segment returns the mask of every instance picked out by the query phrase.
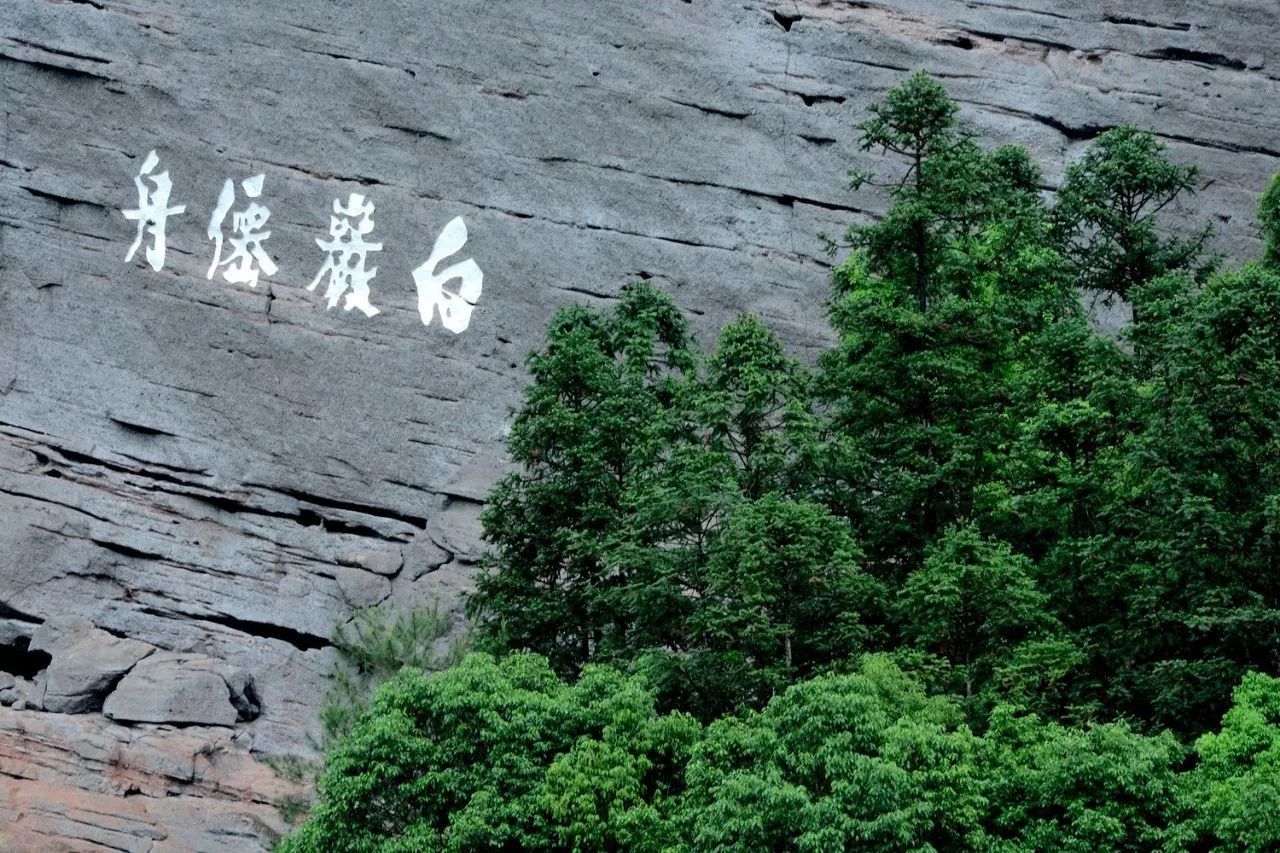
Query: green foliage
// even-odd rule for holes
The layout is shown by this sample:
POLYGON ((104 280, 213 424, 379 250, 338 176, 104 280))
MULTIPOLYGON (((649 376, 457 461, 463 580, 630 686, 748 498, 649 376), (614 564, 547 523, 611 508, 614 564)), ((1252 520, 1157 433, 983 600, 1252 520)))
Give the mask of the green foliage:
POLYGON ((944 699, 928 698, 893 665, 882 659, 868 658, 856 674, 817 677, 794 686, 760 712, 715 722, 694 752, 687 771, 688 789, 679 818, 692 850, 890 850, 957 849, 976 846, 982 838, 980 821, 985 808, 976 766, 979 743, 961 723, 956 708, 944 699))
POLYGON ((1264 258, 1228 271, 1211 271, 1201 252, 1208 232, 1172 236, 1161 214, 1197 184, 1196 170, 1172 163, 1154 135, 1125 126, 1101 135, 1046 204, 1039 169, 1022 148, 983 149, 958 122, 956 106, 936 82, 918 73, 871 106, 859 144, 906 160, 905 173, 880 185, 890 204, 883 220, 848 230, 849 255, 834 267, 828 313, 835 340, 811 368, 797 362, 757 316, 726 325, 713 351, 701 351, 675 302, 645 285, 630 286, 607 312, 573 305, 556 313, 514 421, 509 448, 516 470, 493 491, 482 520, 491 551, 470 606, 483 654, 431 676, 433 643, 343 640, 359 689, 409 664, 367 710, 353 703, 331 721, 351 733, 330 753, 318 806, 289 849, 1020 850, 1277 849, 1280 839, 1280 639, 1280 178, 1261 200, 1264 258), (1121 342, 1093 331, 1080 303, 1081 289, 1125 298, 1135 312, 1121 342))
POLYGON ((1276 806, 1280 792, 1280 679, 1254 674, 1243 680, 1220 731, 1200 738, 1187 770, 1186 751, 1170 733, 1144 736, 1122 722, 1071 728, 1004 705, 993 710, 985 736, 973 735, 952 697, 931 696, 884 656, 866 655, 851 673, 816 676, 791 686, 762 708, 719 719, 705 729, 684 713, 658 713, 653 690, 643 679, 591 664, 572 685, 561 682, 540 656, 517 654, 500 661, 475 653, 450 670, 433 674, 407 669, 379 690, 369 711, 330 755, 312 817, 279 848, 285 851, 449 850, 883 850, 1030 850, 1273 849, 1280 840, 1276 806))
POLYGON ((318 765, 314 762, 297 755, 284 755, 282 756, 268 756, 263 759, 263 763, 273 770, 278 776, 291 782, 299 783, 313 779, 318 769, 318 765))
POLYGON ((1132 288, 1167 272, 1193 268, 1200 259, 1210 231, 1207 227, 1190 238, 1162 237, 1158 230, 1158 214, 1181 196, 1195 192, 1199 169, 1172 163, 1166 157, 1166 147, 1153 133, 1125 125, 1102 133, 1082 159, 1068 167, 1054 213, 1054 234, 1079 286, 1127 298, 1132 288))
POLYGON ((300 795, 286 795, 276 800, 274 804, 279 812, 281 819, 291 826, 298 824, 301 819, 307 815, 312 803, 307 797, 300 795))
POLYGON ((1020 242, 1026 232, 1035 231, 1044 214, 1038 192, 1040 172, 1024 150, 1009 146, 986 153, 956 121, 957 107, 940 84, 920 71, 868 108, 870 118, 858 126, 860 148, 898 155, 908 160, 907 171, 896 181, 876 182, 870 173, 856 171, 849 173, 854 190, 868 184, 883 188, 892 205, 880 223, 850 227, 845 236, 870 274, 884 280, 900 305, 909 297, 921 314, 937 301, 973 288, 983 268, 998 257, 985 251, 995 243, 1020 242), (1001 234, 993 228, 999 221, 1001 234))
POLYGON ((1274 268, 1280 268, 1280 172, 1272 179, 1259 201, 1258 216, 1265 245, 1261 260, 1274 268))
POLYGON ((739 504, 730 514, 709 558, 704 586, 689 621, 700 650, 693 655, 713 661, 725 657, 743 665, 753 683, 740 700, 757 708, 797 677, 808 674, 824 663, 847 657, 870 644, 872 638, 867 623, 877 621, 884 597, 880 585, 858 569, 859 554, 846 521, 831 516, 822 505, 770 496, 739 504))
POLYGON ((1239 850, 1258 851, 1277 849, 1280 845, 1280 679, 1250 672, 1234 692, 1234 706, 1224 715, 1220 732, 1204 734, 1194 745, 1200 761, 1187 788, 1188 811, 1193 815, 1184 828, 1188 839, 1198 837, 1199 843, 1239 850))
POLYGON ((1019 715, 1006 706, 995 710, 984 742, 985 780, 983 791, 992 806, 991 835, 1003 842, 993 846, 1016 850, 1112 851, 1160 849, 1168 827, 1178 814, 1181 778, 1176 774, 1183 750, 1170 734, 1146 738, 1122 724, 1092 725, 1082 728, 1066 728, 1033 715, 1019 715))
POLYGON ((405 667, 425 670, 445 667, 459 658, 464 647, 458 643, 442 650, 439 642, 451 629, 449 618, 441 614, 436 604, 430 610, 400 609, 387 605, 357 610, 349 623, 338 625, 334 632, 333 643, 336 655, 320 716, 321 728, 320 748, 328 749, 345 737, 366 708, 375 689, 405 667))
POLYGON ((319 800, 308 823, 281 848, 286 851, 443 850, 521 849, 528 850, 663 849, 670 833, 670 815, 684 786, 681 770, 701 728, 685 714, 658 715, 652 694, 636 680, 607 669, 588 666, 573 686, 559 681, 544 657, 514 654, 501 661, 476 653, 449 670, 431 675, 407 668, 377 692, 370 710, 328 758, 319 800))
POLYGON ((495 651, 517 649, 545 654, 561 674, 572 674, 588 661, 639 661, 660 689, 662 707, 681 707, 705 719, 744 705, 759 707, 794 678, 860 650, 876 634, 860 621, 879 610, 883 596, 875 582, 861 573, 848 523, 814 501, 790 497, 810 490, 820 468, 817 419, 811 408, 812 379, 756 317, 746 316, 724 328, 715 352, 703 357, 683 333, 683 320, 669 299, 637 285, 608 316, 569 309, 554 322, 545 349, 531 357, 533 379, 513 430, 512 453, 524 466, 497 487, 482 520, 494 550, 471 604, 482 645, 495 651), (662 363, 654 370, 655 329, 670 328, 662 363), (664 323, 635 325, 633 317, 665 317, 664 323), (638 334, 648 342, 642 347, 624 343, 638 334), (633 370, 636 358, 650 366, 633 370))
POLYGON ((1094 536, 1099 557, 1110 569, 1102 581, 1115 593, 1114 611, 1103 645, 1109 666, 1125 668, 1109 689, 1125 696, 1140 716, 1184 731, 1201 732, 1222 715, 1227 699, 1225 688, 1249 670, 1275 671, 1280 643, 1280 587, 1276 582, 1280 494, 1280 273, 1249 264, 1241 270, 1214 275, 1201 290, 1185 277, 1158 278, 1136 294, 1145 308, 1132 334, 1141 370, 1140 424, 1125 440, 1106 486, 1109 500, 1094 536))
POLYGON ((898 599, 906 638, 948 660, 955 668, 961 694, 968 703, 1001 665, 1011 662, 1016 649, 1024 640, 1053 626, 1054 619, 1047 615, 1046 599, 1035 586, 1028 557, 1014 554, 1007 544, 984 539, 971 527, 951 529, 932 547, 922 567, 911 574, 900 589, 898 599))
POLYGON ((681 440, 679 401, 684 400, 683 379, 695 369, 684 318, 669 299, 644 284, 628 288, 616 308, 606 316, 581 305, 562 309, 553 319, 544 350, 529 357, 530 382, 507 443, 511 458, 522 467, 499 483, 491 495, 482 520, 491 549, 469 612, 481 622, 480 643, 496 649, 525 649, 545 655, 559 672, 575 672, 602 647, 626 647, 627 617, 612 610, 613 590, 622 580, 608 554, 624 521, 624 500, 628 478, 649 466, 667 444, 681 440))

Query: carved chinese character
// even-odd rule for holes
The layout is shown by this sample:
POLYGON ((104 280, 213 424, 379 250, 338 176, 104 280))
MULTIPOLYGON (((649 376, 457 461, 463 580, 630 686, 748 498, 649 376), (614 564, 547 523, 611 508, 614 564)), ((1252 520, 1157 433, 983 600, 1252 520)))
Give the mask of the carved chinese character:
POLYGON ((448 223, 437 238, 429 258, 412 273, 417 288, 419 312, 424 325, 430 325, 436 310, 439 310, 441 325, 458 335, 468 327, 472 313, 482 291, 483 273, 474 260, 470 258, 436 272, 437 267, 443 259, 460 251, 467 241, 467 230, 462 217, 456 217, 448 223), (445 291, 444 285, 456 278, 459 282, 456 292, 445 291))
POLYGON ((138 209, 121 210, 126 219, 137 220, 137 234, 124 260, 130 261, 143 241, 144 233, 149 233, 153 238, 152 244, 146 249, 145 258, 155 271, 161 270, 164 264, 166 251, 165 229, 168 217, 185 212, 185 205, 168 206, 172 185, 168 171, 152 174, 159 162, 156 152, 152 149, 146 157, 138 174, 134 179, 138 192, 138 209), (154 184, 155 190, 149 189, 144 182, 144 178, 154 184))
POLYGON ((345 208, 337 198, 333 203, 335 216, 331 217, 330 232, 332 239, 328 241, 316 238, 317 245, 329 255, 307 290, 314 290, 327 273, 329 282, 324 295, 330 308, 334 307, 342 295, 346 292, 345 309, 359 308, 369 318, 381 312, 369 302, 370 293, 369 282, 377 275, 377 268, 365 269, 368 253, 382 250, 382 243, 369 242, 364 238, 373 231, 374 223, 371 217, 375 206, 361 194, 351 192, 345 208))
MULTIPOLYGON (((256 288, 260 271, 269 276, 277 273, 277 266, 263 248, 262 243, 271 236, 271 232, 262 230, 270 215, 269 208, 257 202, 252 202, 244 209, 232 214, 233 235, 229 240, 231 251, 224 260, 222 254, 224 237, 222 228, 223 223, 235 200, 235 188, 231 179, 226 179, 208 227, 208 238, 215 241, 214 258, 206 277, 212 279, 218 267, 226 267, 222 274, 225 280, 232 283, 245 283, 256 288)), ((240 182, 247 198, 254 199, 260 197, 265 177, 263 173, 240 182)))

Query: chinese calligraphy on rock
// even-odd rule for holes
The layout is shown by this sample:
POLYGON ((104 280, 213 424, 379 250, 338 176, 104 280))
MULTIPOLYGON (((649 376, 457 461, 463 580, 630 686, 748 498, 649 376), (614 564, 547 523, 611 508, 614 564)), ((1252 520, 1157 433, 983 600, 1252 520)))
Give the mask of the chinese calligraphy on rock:
MULTIPOLYGON (((375 205, 361 193, 350 192, 344 205, 340 198, 333 200, 328 239, 314 238, 326 258, 306 290, 314 292, 321 282, 327 282, 323 295, 329 309, 340 303, 346 311, 358 310, 370 318, 382 312, 371 303, 370 284, 379 271, 377 266, 368 266, 372 253, 382 251, 383 243, 371 241, 375 205)), ((272 211, 260 200, 265 182, 265 172, 239 182, 247 203, 236 211, 236 183, 228 177, 223 185, 207 227, 207 238, 214 242, 214 253, 205 278, 212 279, 219 273, 226 282, 256 286, 261 276, 275 276, 280 270, 263 245, 272 233, 266 227, 272 211)), ((468 328, 483 287, 483 271, 472 257, 441 268, 445 260, 461 251, 469 238, 466 224, 460 216, 449 221, 437 237, 428 258, 412 272, 421 322, 429 327, 438 313, 441 326, 458 335, 468 328)), ((131 261, 148 234, 153 239, 145 254, 147 262, 158 272, 165 264, 167 218, 186 212, 186 205, 169 205, 173 187, 167 170, 156 173, 160 162, 154 149, 147 156, 134 180, 138 193, 138 207, 120 210, 126 219, 137 222, 137 234, 124 260, 131 261)))
POLYGON ((138 208, 121 211, 125 217, 138 223, 137 234, 124 260, 130 261, 143 241, 144 233, 150 233, 153 238, 152 245, 147 248, 145 255, 148 262, 156 272, 163 268, 166 252, 166 238, 165 231, 168 217, 185 212, 185 205, 168 207, 172 184, 167 170, 157 174, 152 174, 160 161, 153 149, 147 156, 138 174, 134 179, 138 192, 138 208), (155 189, 151 190, 145 185, 144 178, 154 183, 155 189))
POLYGON ((459 334, 469 326, 471 315, 482 291, 483 273, 473 259, 468 259, 437 272, 436 268, 443 259, 461 250, 468 237, 466 226, 461 217, 455 217, 445 227, 437 238, 428 259, 412 273, 417 288, 419 312, 424 325, 430 325, 434 313, 438 308, 442 327, 459 334), (456 294, 446 291, 443 285, 455 279, 459 280, 456 294))
MULTIPOLYGON (((233 235, 230 239, 231 253, 223 260, 223 223, 235 200, 235 189, 231 179, 226 179, 207 230, 208 238, 215 241, 214 259, 206 276, 211 280, 219 266, 227 267, 222 273, 225 280, 232 283, 244 283, 256 288, 260 271, 269 276, 277 273, 277 266, 261 245, 272 233, 262 230, 270 216, 269 207, 252 200, 247 207, 232 214, 233 235)), ((241 186, 249 200, 261 196, 265 175, 259 174, 241 182, 241 186)))
POLYGON ((327 253, 327 259, 307 290, 314 290, 327 273, 330 281, 324 295, 330 308, 334 307, 342 295, 346 294, 345 309, 359 308, 369 318, 381 312, 369 302, 370 293, 369 282, 377 275, 377 268, 366 269, 368 253, 382 250, 382 243, 368 242, 365 238, 375 227, 371 217, 375 206, 361 194, 352 192, 344 208, 338 199, 334 199, 330 228, 331 241, 315 238, 317 246, 327 253))

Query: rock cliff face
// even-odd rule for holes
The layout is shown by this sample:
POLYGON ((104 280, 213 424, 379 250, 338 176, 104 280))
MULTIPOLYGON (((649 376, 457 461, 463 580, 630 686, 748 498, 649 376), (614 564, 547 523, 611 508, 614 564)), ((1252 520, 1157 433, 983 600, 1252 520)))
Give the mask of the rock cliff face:
POLYGON ((474 0, 379 4, 6 0, 0 23, 0 698, 0 810, 4 849, 255 849, 286 827, 276 805, 301 793, 260 761, 307 753, 337 624, 363 605, 438 600, 455 609, 475 567, 480 503, 503 465, 503 428, 524 380, 522 360, 556 307, 572 300, 608 301, 631 279, 655 280, 697 317, 704 339, 737 311, 757 311, 802 354, 823 345, 827 261, 814 234, 877 214, 877 200, 843 190, 845 168, 880 164, 855 150, 851 127, 866 104, 917 67, 941 76, 984 137, 1031 146, 1056 181, 1063 165, 1104 128, 1124 121, 1157 129, 1179 159, 1200 164, 1207 181, 1189 214, 1216 222, 1224 251, 1254 252, 1253 199, 1280 164, 1280 6, 1272 0, 893 0, 888 2, 609 0, 503 3, 474 0), (333 205, 357 193, 375 205, 370 300, 378 314, 327 307, 326 288, 307 290, 324 263, 333 205), (419 311, 416 276, 443 228, 460 216, 484 284, 467 329, 457 334, 419 311), (215 268, 215 235, 231 235, 258 173, 271 236, 261 245, 277 268, 252 287, 215 268), (138 231, 136 176, 172 180, 164 266, 148 264, 149 233, 130 263, 124 260, 138 231), (229 180, 236 208, 219 224, 214 209, 229 180))

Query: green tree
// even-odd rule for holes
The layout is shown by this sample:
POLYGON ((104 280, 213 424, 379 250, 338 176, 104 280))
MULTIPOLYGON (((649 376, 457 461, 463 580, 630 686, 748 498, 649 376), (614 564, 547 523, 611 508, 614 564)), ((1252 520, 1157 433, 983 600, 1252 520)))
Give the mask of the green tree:
POLYGON ((1059 193, 1053 219, 1055 238, 1080 288, 1109 293, 1126 300, 1134 288, 1169 271, 1192 269, 1200 259, 1211 230, 1207 227, 1190 238, 1160 236, 1158 215, 1178 198, 1196 191, 1198 168, 1174 164, 1166 157, 1167 147, 1152 133, 1124 124, 1099 135, 1083 158, 1069 166, 1059 193))
POLYGON ((986 808, 977 771, 979 741, 963 726, 957 708, 945 699, 929 697, 887 660, 873 656, 865 659, 856 674, 821 676, 796 684, 762 710, 715 722, 695 749, 687 771, 688 788, 677 819, 692 850, 867 850, 963 849, 982 845, 981 818, 986 808))
POLYGON ((327 749, 335 745, 348 733, 365 710, 374 691, 405 667, 424 670, 440 669, 458 661, 466 643, 455 643, 442 652, 438 642, 448 635, 452 625, 447 615, 441 613, 437 603, 429 609, 400 609, 388 604, 358 610, 348 623, 337 625, 333 638, 335 661, 320 716, 321 736, 318 746, 327 749))
POLYGON ((1080 312, 1060 258, 1050 244, 1046 214, 1039 193, 1040 173, 1023 150, 1009 147, 984 152, 955 122, 956 108, 939 84, 918 73, 871 107, 872 120, 862 125, 862 144, 908 155, 909 172, 889 189, 891 207, 882 222, 850 228, 848 238, 855 252, 834 270, 829 319, 839 338, 836 347, 821 357, 820 388, 832 441, 817 491, 834 509, 852 520, 873 574, 897 584, 922 561, 924 548, 960 519, 974 517, 976 489, 1001 478, 1004 450, 1013 440, 1017 422, 1010 410, 1012 383, 1036 356, 1030 338, 1055 318, 1080 312))
POLYGON ((755 500, 770 492, 787 495, 804 492, 811 477, 813 446, 818 425, 812 411, 813 380, 809 372, 787 353, 778 337, 755 316, 748 313, 723 328, 715 352, 709 359, 696 403, 696 419, 707 444, 729 456, 737 473, 738 491, 744 499, 755 500))
MULTIPOLYGON (((879 226, 851 229, 848 235, 855 245, 864 245, 875 259, 904 272, 908 270, 919 310, 925 312, 929 304, 930 232, 933 218, 926 200, 932 191, 935 175, 926 168, 926 160, 944 155, 959 142, 956 119, 957 107, 940 84, 927 74, 918 71, 902 84, 891 89, 882 101, 872 103, 868 109, 870 117, 858 127, 860 147, 864 150, 876 149, 905 157, 909 161, 908 169, 897 183, 887 185, 893 205, 887 222, 879 226)), ((850 173, 850 185, 856 190, 872 178, 867 173, 854 171, 850 173)))
POLYGON ((695 370, 696 360, 684 318, 671 300, 644 284, 628 288, 608 315, 577 305, 560 310, 552 321, 545 349, 529 357, 531 380, 511 429, 507 451, 520 468, 500 482, 490 496, 482 521, 490 549, 468 611, 478 620, 477 641, 486 648, 532 650, 547 656, 559 672, 575 672, 602 644, 619 643, 615 636, 628 630, 624 615, 612 607, 611 589, 625 582, 607 556, 622 524, 625 485, 631 473, 650 464, 663 445, 679 438, 678 398, 683 380, 695 370))
POLYGON ((760 707, 785 686, 824 665, 851 658, 871 644, 884 606, 881 585, 860 570, 860 555, 845 520, 831 516, 821 505, 769 496, 739 504, 729 516, 710 556, 705 586, 691 614, 690 627, 696 640, 695 671, 736 668, 737 704, 760 707))
POLYGON ((407 669, 376 692, 371 709, 328 757, 317 804, 308 822, 281 846, 284 851, 462 850, 662 850, 671 844, 671 812, 680 803, 684 765, 701 729, 686 715, 658 715, 652 693, 638 681, 601 667, 587 667, 575 685, 564 685, 541 656, 516 654, 501 661, 476 653, 449 670, 431 675, 407 669))
POLYGON ((1008 258, 1013 245, 1025 241, 1044 218, 1039 192, 1041 174, 1024 149, 1009 145, 990 152, 982 150, 957 120, 958 108, 938 82, 920 71, 868 107, 870 118, 858 126, 860 148, 898 155, 907 159, 907 169, 897 181, 878 182, 870 172, 851 170, 851 187, 856 190, 868 185, 885 189, 891 206, 880 222, 849 227, 845 241, 856 250, 870 273, 886 280, 912 298, 919 313, 952 294, 970 295, 982 266, 1008 258), (1001 242, 1000 252, 982 252, 1001 242), (996 222, 1002 223, 998 237, 991 228, 996 222))
POLYGON ((708 564, 727 517, 742 503, 776 492, 784 494, 800 489, 811 468, 813 417, 809 409, 809 374, 784 352, 778 339, 750 314, 724 327, 716 350, 695 377, 684 383, 671 415, 682 425, 647 465, 634 470, 624 483, 624 517, 618 526, 613 555, 626 582, 617 585, 612 607, 629 615, 630 628, 614 652, 625 657, 655 647, 685 654, 695 647, 689 620, 707 586, 708 564))
POLYGON ((822 380, 831 432, 842 436, 848 450, 825 472, 830 480, 825 490, 833 509, 851 519, 873 575, 896 584, 921 562, 925 547, 957 520, 972 514, 975 486, 990 479, 999 459, 994 452, 1009 431, 1006 378, 1013 356, 1014 339, 995 298, 951 299, 935 304, 927 315, 902 304, 891 283, 868 274, 857 255, 837 270, 831 318, 840 338, 835 348, 822 356, 822 380))
POLYGON ((1133 294, 1142 311, 1131 335, 1141 375, 1141 425, 1124 442, 1107 484, 1107 507, 1099 520, 1094 549, 1106 572, 1096 580, 1116 592, 1116 604, 1098 614, 1088 636, 1112 674, 1111 701, 1140 717, 1187 732, 1205 731, 1222 715, 1228 699, 1223 685, 1237 682, 1247 670, 1280 671, 1280 564, 1280 323, 1280 273, 1249 264, 1241 270, 1214 275, 1202 289, 1186 275, 1160 278, 1133 294))
POLYGON ((1183 828, 1183 841, 1235 850, 1260 851, 1280 849, 1280 680, 1260 673, 1248 673, 1233 693, 1234 704, 1224 717, 1220 731, 1203 735, 1194 746, 1201 763, 1191 774, 1186 788, 1187 808, 1193 815, 1183 828))
POLYGON ((897 595, 904 637, 947 659, 956 669, 964 700, 968 705, 985 686, 997 666, 1010 660, 1019 643, 1053 626, 1044 597, 1036 587, 1029 559, 1013 553, 1007 544, 985 539, 971 526, 951 529, 931 549, 923 565, 908 577, 897 595))
POLYGON ((1274 268, 1280 268, 1280 172, 1273 177, 1259 201, 1258 216, 1264 241, 1262 261, 1274 268))
POLYGON ((1162 848, 1168 828, 1178 817, 1182 783, 1177 773, 1183 750, 1169 733, 1153 738, 1136 733, 1124 724, 1091 725, 1081 728, 1069 728, 1003 706, 994 711, 984 742, 983 793, 991 805, 990 830, 998 850, 1143 851, 1162 848))

